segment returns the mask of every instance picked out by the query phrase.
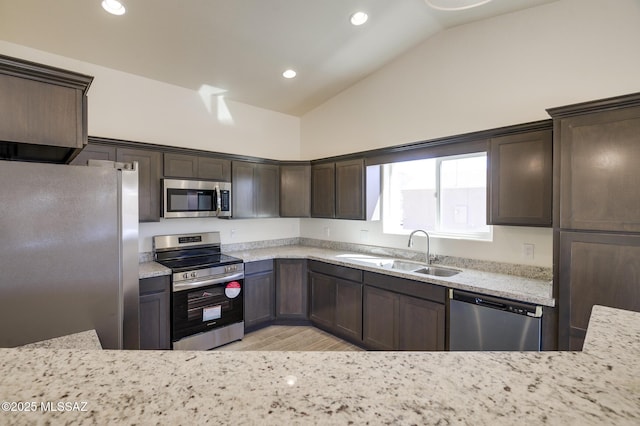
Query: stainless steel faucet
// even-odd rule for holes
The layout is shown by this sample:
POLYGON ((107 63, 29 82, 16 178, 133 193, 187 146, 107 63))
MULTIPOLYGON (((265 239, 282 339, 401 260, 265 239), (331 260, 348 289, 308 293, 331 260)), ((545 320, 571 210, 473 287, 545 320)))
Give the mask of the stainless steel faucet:
POLYGON ((430 264, 430 239, 429 234, 425 231, 420 229, 414 231, 410 234, 408 243, 408 247, 412 247, 413 244, 412 239, 415 233, 421 232, 425 234, 426 238, 426 262, 429 266, 430 264))

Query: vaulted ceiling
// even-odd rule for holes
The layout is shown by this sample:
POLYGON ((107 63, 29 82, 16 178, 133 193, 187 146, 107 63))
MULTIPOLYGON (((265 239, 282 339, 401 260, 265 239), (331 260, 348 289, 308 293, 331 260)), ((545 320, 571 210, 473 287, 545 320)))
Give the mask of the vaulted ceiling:
POLYGON ((451 27, 552 2, 557 0, 495 0, 476 8, 455 12, 435 10, 421 0, 122 0, 127 10, 123 16, 106 14, 98 0, 0 0, 0 39, 195 90, 203 87, 223 91, 228 99, 293 115, 302 115, 371 73, 407 50, 439 32, 451 27), (349 21, 351 14, 361 10, 370 16, 365 25, 353 26, 349 21), (288 68, 296 69, 297 77, 287 80, 281 74, 288 68))

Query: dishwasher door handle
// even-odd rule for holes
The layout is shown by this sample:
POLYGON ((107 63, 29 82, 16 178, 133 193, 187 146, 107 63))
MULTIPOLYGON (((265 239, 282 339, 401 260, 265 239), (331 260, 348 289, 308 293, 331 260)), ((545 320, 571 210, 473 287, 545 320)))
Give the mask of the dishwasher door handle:
POLYGON ((503 310, 507 310, 507 305, 497 302, 490 301, 477 297, 475 299, 475 303, 480 306, 483 306, 495 309, 503 310))

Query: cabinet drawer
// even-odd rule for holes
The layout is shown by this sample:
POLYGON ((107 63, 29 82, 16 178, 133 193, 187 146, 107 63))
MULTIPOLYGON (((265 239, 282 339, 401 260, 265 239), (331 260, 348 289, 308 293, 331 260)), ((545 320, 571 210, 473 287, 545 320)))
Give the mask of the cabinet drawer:
POLYGON ((139 294, 142 295, 160 292, 162 292, 169 289, 169 276, 162 276, 158 277, 154 277, 141 279, 139 281, 139 294))
POLYGON ((375 287, 403 294, 444 304, 446 299, 446 289, 441 286, 433 284, 389 276, 387 275, 365 272, 364 279, 365 284, 375 287))
POLYGON ((273 266, 273 260, 269 259, 267 260, 263 260, 244 263, 244 267, 245 275, 254 274, 264 272, 273 271, 274 267, 273 266))
POLYGON ((359 282, 362 282, 363 278, 363 271, 346 267, 315 261, 309 261, 309 269, 312 271, 341 278, 347 280, 359 282))

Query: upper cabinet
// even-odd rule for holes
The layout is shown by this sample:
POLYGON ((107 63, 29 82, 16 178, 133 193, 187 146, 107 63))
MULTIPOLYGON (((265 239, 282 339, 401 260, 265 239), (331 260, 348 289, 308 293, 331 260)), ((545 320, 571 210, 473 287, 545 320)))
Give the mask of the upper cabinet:
POLYGON ((279 170, 279 166, 272 164, 244 162, 242 161, 232 161, 232 216, 235 218, 254 218, 279 217, 279 191, 280 187, 279 170))
POLYGON ((558 163, 559 225, 564 229, 640 232, 640 198, 637 193, 640 186, 640 169, 637 162, 640 157, 640 93, 610 100, 548 110, 554 118, 555 150, 558 163))
POLYGON ((214 180, 227 182, 231 180, 231 161, 223 159, 206 156, 202 156, 172 153, 164 153, 164 176, 175 178, 190 178, 214 180))
POLYGON ((87 143, 87 99, 86 94, 93 77, 0 55, 0 118, 0 159, 69 163, 87 143))
POLYGON ((547 121, 547 129, 528 131, 490 138, 488 156, 487 224, 496 225, 552 226, 552 198, 553 176, 552 158, 553 154, 551 121, 547 121))
POLYGON ((311 166, 308 164, 284 164, 280 166, 280 217, 309 217, 311 205, 311 166))
POLYGON ((364 220, 366 212, 365 205, 365 171, 364 160, 357 159, 327 163, 313 164, 312 169, 312 190, 311 213, 312 217, 364 220))
POLYGON ((160 182, 162 153, 158 150, 143 148, 139 149, 119 146, 117 141, 101 138, 92 138, 92 142, 88 144, 85 148, 70 164, 75 165, 86 165, 89 159, 125 162, 138 161, 139 222, 147 222, 160 221, 160 182))

